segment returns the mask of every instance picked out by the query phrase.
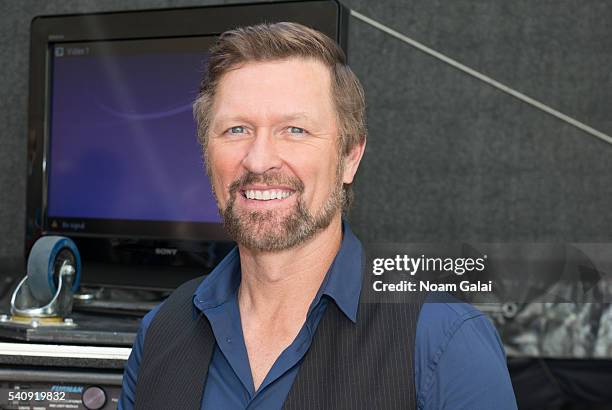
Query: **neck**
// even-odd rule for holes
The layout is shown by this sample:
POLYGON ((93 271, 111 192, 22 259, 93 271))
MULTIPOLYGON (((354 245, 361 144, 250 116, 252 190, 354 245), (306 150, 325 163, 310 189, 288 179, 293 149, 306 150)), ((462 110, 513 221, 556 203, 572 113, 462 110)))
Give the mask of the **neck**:
POLYGON ((339 213, 327 228, 319 232, 312 238, 304 243, 290 249, 276 252, 258 252, 239 246, 242 277, 238 295, 238 300, 242 310, 249 311, 252 315, 264 318, 292 320, 305 315, 341 245, 342 237, 341 219, 339 213))

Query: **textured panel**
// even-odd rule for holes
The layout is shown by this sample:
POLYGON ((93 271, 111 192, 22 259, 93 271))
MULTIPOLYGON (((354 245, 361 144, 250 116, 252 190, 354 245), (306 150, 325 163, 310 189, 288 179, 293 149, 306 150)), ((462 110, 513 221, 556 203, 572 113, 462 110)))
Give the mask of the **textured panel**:
MULTIPOLYGON (((381 241, 477 239, 482 240, 560 240, 593 241, 610 239, 612 190, 609 178, 612 173, 612 147, 364 24, 353 19, 350 34, 350 61, 366 87, 370 137, 365 159, 356 186, 357 203, 352 218, 355 230, 367 239, 381 241)), ((423 43, 608 134, 612 133, 612 119, 606 113, 612 96, 611 53, 612 7, 609 3, 551 2, 471 2, 467 1, 399 2, 354 2, 351 7, 423 43)))

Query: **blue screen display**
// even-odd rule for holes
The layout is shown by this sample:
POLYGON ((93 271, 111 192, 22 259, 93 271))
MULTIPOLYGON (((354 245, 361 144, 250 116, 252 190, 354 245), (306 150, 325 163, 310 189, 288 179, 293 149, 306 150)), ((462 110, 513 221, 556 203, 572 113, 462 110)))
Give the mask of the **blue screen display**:
POLYGON ((203 163, 201 148, 197 140, 192 108, 206 60, 206 45, 201 50, 182 50, 172 47, 172 40, 165 40, 163 51, 155 51, 156 44, 153 39, 123 42, 56 44, 52 51, 52 68, 47 195, 47 216, 61 218, 86 218, 120 220, 198 222, 219 222, 220 218, 203 163))

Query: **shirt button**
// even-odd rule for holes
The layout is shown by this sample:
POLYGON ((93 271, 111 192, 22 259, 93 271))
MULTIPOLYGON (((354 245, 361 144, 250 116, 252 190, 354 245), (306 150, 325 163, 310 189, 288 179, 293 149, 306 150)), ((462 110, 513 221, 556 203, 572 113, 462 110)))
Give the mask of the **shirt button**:
POLYGON ((227 336, 226 341, 228 344, 232 342, 232 340, 229 336, 228 338, 227 336))

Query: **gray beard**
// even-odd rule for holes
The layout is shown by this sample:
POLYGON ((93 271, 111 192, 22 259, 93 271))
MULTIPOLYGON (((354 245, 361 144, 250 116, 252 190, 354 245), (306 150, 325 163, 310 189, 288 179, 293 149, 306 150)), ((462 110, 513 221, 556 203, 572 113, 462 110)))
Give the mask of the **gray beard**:
POLYGON ((303 184, 300 180, 272 174, 246 174, 230 186, 230 198, 225 209, 221 213, 226 231, 240 245, 253 250, 265 252, 279 251, 289 249, 309 240, 318 232, 328 227, 336 214, 340 211, 344 200, 344 192, 341 179, 343 164, 339 164, 334 189, 318 212, 314 215, 308 210, 301 196, 304 189, 303 184), (241 195, 239 188, 244 185, 254 183, 289 185, 294 191, 293 195, 299 196, 293 209, 287 214, 283 215, 273 210, 245 212, 238 212, 235 208, 236 195, 241 195))

